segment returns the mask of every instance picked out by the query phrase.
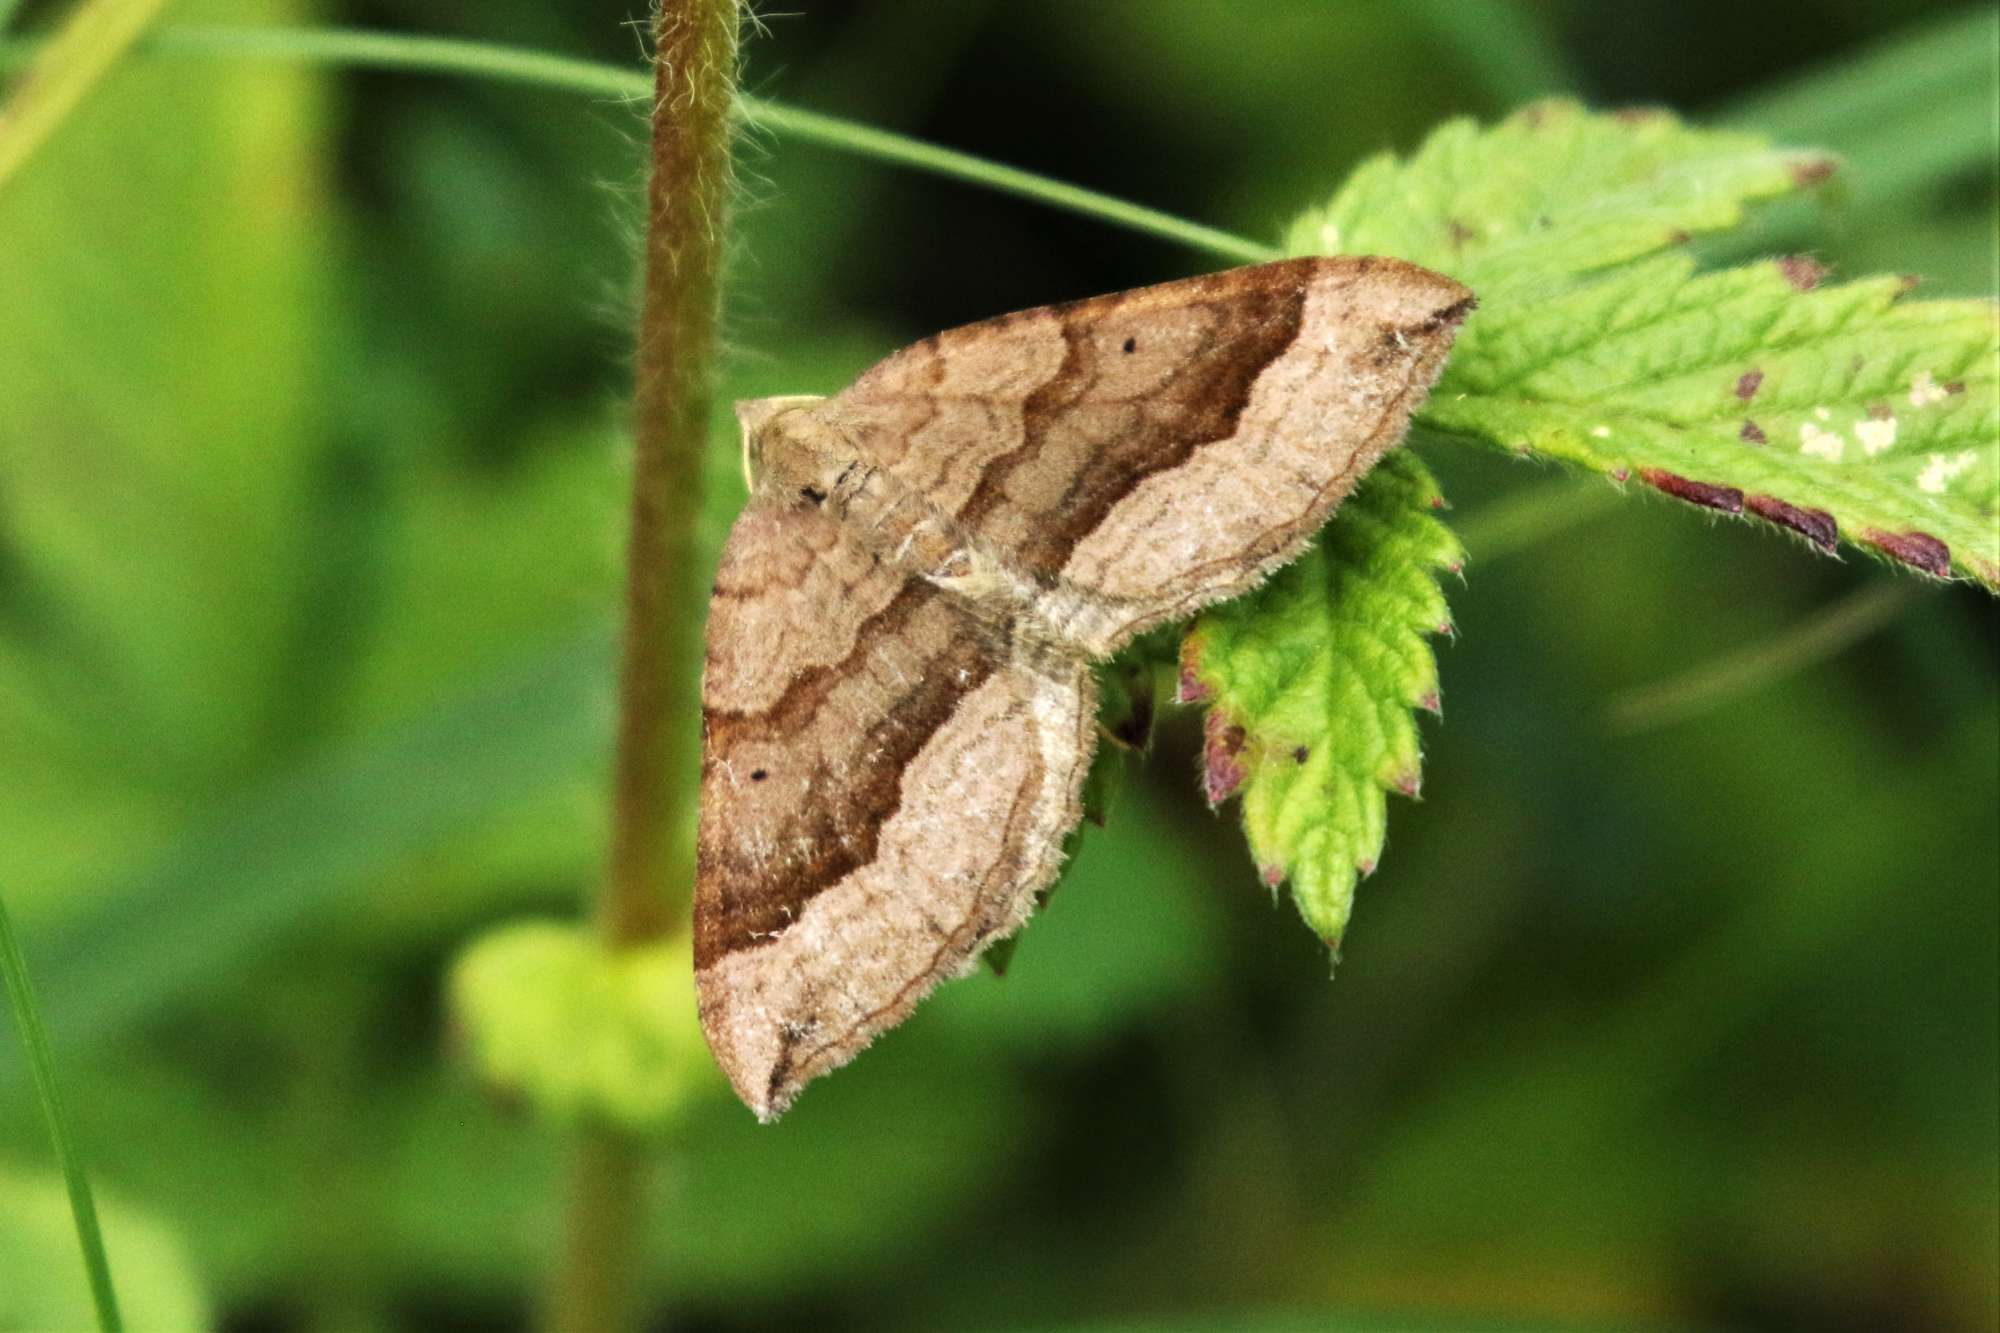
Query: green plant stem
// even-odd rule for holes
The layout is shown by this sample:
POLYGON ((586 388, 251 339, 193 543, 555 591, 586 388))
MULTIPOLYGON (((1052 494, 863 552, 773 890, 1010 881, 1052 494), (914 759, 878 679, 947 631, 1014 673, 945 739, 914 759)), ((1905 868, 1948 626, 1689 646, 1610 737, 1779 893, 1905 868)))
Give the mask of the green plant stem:
MULTIPOLYGON (((624 640, 620 674, 610 858, 597 916, 608 948, 653 943, 685 920, 685 912, 669 904, 691 881, 699 738, 700 588, 696 536, 716 352, 739 16, 736 0, 664 0, 656 16, 650 176, 641 307, 635 355, 632 492, 624 640)), ((606 1333, 634 1325, 646 1165, 637 1144, 607 1125, 584 1129, 572 1167, 567 1233, 551 1309, 551 1327, 563 1333, 606 1333)))
POLYGON ((624 101, 637 101, 651 96, 654 81, 647 71, 467 39, 349 29, 177 25, 163 26, 144 40, 135 54, 151 57, 212 57, 280 60, 339 67, 450 75, 521 84, 624 101))
POLYGON ((554 1333, 615 1333, 637 1326, 638 1276, 642 1247, 640 1242, 647 1195, 643 1157, 630 1139, 607 1128, 595 1128, 580 1132, 570 1161, 564 1247, 551 1298, 547 1327, 554 1333))
POLYGON ((1533 483, 1480 507, 1455 526, 1470 558, 1483 567, 1622 508, 1628 499, 1601 479, 1571 474, 1533 483))
MULTIPOLYGON (((156 31, 134 53, 146 56, 266 58, 343 66, 457 75, 518 83, 606 98, 638 99, 652 91, 643 71, 473 41, 354 30, 173 26, 156 31)), ((1261 262, 1282 256, 1277 248, 1115 197, 834 116, 740 94, 734 100, 734 113, 749 123, 800 140, 1008 193, 1088 216, 1238 262, 1261 262)), ((8 51, 0 48, 0 68, 8 51)))
POLYGON ((1881 579, 1820 610, 1762 642, 1731 652, 1664 680, 1627 690, 1613 697, 1606 707, 1607 724, 1615 731, 1629 733, 1658 728, 1704 714, 1762 686, 1784 679, 1831 657, 1890 623, 1916 600, 1920 589, 1905 580, 1881 579))
POLYGON ((74 1134, 68 1110, 55 1077, 54 1060, 26 968, 4 901, 0 901, 0 968, 66 1187, 100 1330, 116 1331, 123 1326, 81 1149, 74 1134))
MULTIPOLYGON (((152 24, 166 0, 85 0, 38 53, 0 108, 0 192, 53 132, 152 24)), ((11 9, 10 0, 0 0, 0 6, 11 9)), ((9 14, 0 11, 0 28, 9 14)))
POLYGON ((863 156, 969 182, 1004 193, 1011 193, 1235 260, 1256 263, 1281 258, 1279 249, 1117 198, 836 117, 760 99, 738 99, 744 116, 754 125, 863 156))

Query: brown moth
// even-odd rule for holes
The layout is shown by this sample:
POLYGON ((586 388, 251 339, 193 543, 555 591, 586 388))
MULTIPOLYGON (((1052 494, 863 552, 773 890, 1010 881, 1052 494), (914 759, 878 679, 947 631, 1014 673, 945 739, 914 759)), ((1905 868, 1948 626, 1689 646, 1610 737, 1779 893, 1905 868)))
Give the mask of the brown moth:
POLYGON ((1424 268, 1382 258, 1306 257, 1008 315, 935 335, 887 358, 833 398, 773 398, 738 404, 755 487, 723 550, 708 619, 694 951, 700 1017, 713 1054, 746 1104, 765 1121, 781 1113, 808 1081, 841 1065, 1022 922, 1055 876, 1096 743, 1093 666, 1143 631, 1249 589, 1295 555, 1382 454, 1402 438, 1474 300, 1465 288, 1424 268))

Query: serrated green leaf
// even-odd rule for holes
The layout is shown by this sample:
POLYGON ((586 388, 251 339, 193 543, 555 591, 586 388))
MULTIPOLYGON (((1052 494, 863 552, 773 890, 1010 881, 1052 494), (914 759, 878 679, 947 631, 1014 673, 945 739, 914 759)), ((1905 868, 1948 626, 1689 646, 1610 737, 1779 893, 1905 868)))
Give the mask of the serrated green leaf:
MULTIPOLYGON (((1335 517, 1311 552, 1255 594, 1205 614, 1185 643, 1182 697, 1209 700, 1205 781, 1212 802, 1241 790, 1246 832, 1262 875, 1272 885, 1288 879, 1302 914, 1320 936, 1336 946, 1349 919, 1356 881, 1375 868, 1386 836, 1386 790, 1417 792, 1422 754, 1411 708, 1437 705, 1436 667, 1426 635, 1450 628, 1435 572, 1460 560, 1458 541, 1432 511, 1443 503, 1429 474, 1406 452, 1387 458, 1335 517)), ((1533 105, 1489 130, 1467 119, 1442 126, 1407 162, 1385 154, 1359 168, 1327 207, 1301 216, 1288 235, 1290 253, 1375 253, 1404 257, 1459 277, 1479 294, 1483 309, 1462 335, 1453 367, 1501 311, 1528 310, 1596 275, 1741 221, 1746 203, 1791 192, 1828 174, 1825 155, 1776 151, 1754 135, 1689 129, 1662 112, 1596 115, 1569 101, 1533 105)), ((1431 402, 1458 394, 1448 377, 1431 402)))
POLYGON ((1908 284, 1884 277, 1809 290, 1817 270, 1786 260, 1698 276, 1685 256, 1662 256, 1550 299, 1487 311, 1465 340, 1423 416, 1432 427, 1589 467, 1621 480, 1634 475, 1666 493, 1725 513, 1754 513, 1832 551, 1838 535, 1936 577, 1959 569, 1991 587, 2000 582, 2000 379, 1996 379, 1995 308, 1984 301, 1898 301, 1908 284))
POLYGON ((1435 513, 1444 503, 1432 477, 1412 453, 1397 450, 1386 456, 1341 508, 1311 550, 1256 592, 1205 612, 1183 643, 1182 698, 1209 701, 1205 781, 1212 802, 1241 791, 1245 830, 1262 876, 1273 887, 1287 879, 1304 919, 1324 939, 1336 946, 1349 919, 1356 880, 1374 869, 1386 835, 1386 791, 1417 794, 1422 750, 1411 709, 1438 707, 1437 666, 1426 636, 1450 628, 1437 570, 1457 567, 1462 555, 1457 539, 1435 513))
POLYGON ((1297 222, 1292 247, 1393 254, 1435 267, 1471 285, 1482 301, 1419 420, 1436 429, 1592 468, 1621 481, 1635 475, 1665 493, 1724 513, 1757 515, 1831 551, 1840 535, 1925 573, 1946 577, 1954 568, 1992 587, 2000 578, 2000 418, 1995 307, 1986 301, 1899 301, 1909 284, 1893 277, 1820 288, 1821 268, 1795 258, 1697 276, 1692 259, 1669 251, 1692 236, 1737 225, 1746 205, 1817 182, 1832 166, 1826 155, 1774 150, 1755 134, 1692 128, 1661 112, 1593 114, 1570 102, 1535 105, 1486 130, 1466 120, 1446 125, 1405 161, 1383 156, 1363 166, 1327 207, 1297 222))
MULTIPOLYGON (((1899 302, 1909 284, 1887 278, 1818 290, 1820 267, 1796 258, 1700 276, 1679 247, 1694 236, 1737 226, 1747 205, 1816 184, 1834 165, 1825 154, 1774 150, 1759 135, 1692 128, 1661 111, 1596 115, 1571 102, 1542 102, 1486 130, 1466 119, 1443 126, 1406 160, 1384 155, 1362 166, 1329 204, 1294 223, 1289 251, 1391 254, 1439 269, 1471 285, 1482 301, 1419 420, 1434 429, 1594 468, 1727 513, 1751 512, 1830 549, 1841 532, 1929 574, 1964 570, 1991 586, 2000 578, 2000 411, 1995 408, 1995 309, 1986 302, 1899 302)), ((1356 877, 1373 869, 1383 844, 1387 788, 1416 791, 1421 757, 1410 706, 1435 700, 1435 666, 1424 634, 1448 625, 1433 570, 1458 560, 1457 542, 1428 510, 1436 491, 1413 458, 1393 453, 1335 517, 1315 550, 1254 595, 1206 614, 1186 641, 1182 698, 1207 700, 1206 784, 1212 801, 1242 790, 1246 831, 1267 882, 1289 879, 1303 915, 1331 943, 1346 927, 1356 877)))
POLYGON ((720 1087, 690 1003, 693 988, 690 943, 684 935, 657 945, 610 952, 583 928, 561 922, 519 922, 495 929, 470 945, 452 968, 451 1009, 478 1074, 490 1087, 525 1099, 550 1118, 566 1121, 594 1116, 637 1132, 655 1131, 672 1122, 695 1096, 720 1087))
POLYGON ((1465 118, 1440 126, 1408 160, 1384 154, 1357 168, 1327 207, 1302 215, 1288 233, 1288 253, 1392 254, 1442 271, 1473 287, 1485 311, 1570 285, 1579 275, 1652 255, 1697 235, 1736 226, 1748 203, 1785 194, 1825 177, 1833 163, 1826 154, 1775 150, 1755 134, 1689 128, 1664 111, 1593 113, 1570 101, 1547 101, 1532 105, 1489 128, 1465 118))

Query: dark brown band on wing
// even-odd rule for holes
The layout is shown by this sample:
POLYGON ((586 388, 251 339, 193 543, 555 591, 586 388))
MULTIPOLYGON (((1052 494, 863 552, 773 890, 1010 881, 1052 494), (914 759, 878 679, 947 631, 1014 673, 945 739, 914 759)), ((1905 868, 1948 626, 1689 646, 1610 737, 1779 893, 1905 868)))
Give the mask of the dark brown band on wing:
MULTIPOLYGON (((992 674, 997 665, 983 635, 951 635, 913 678, 908 693, 853 740, 846 755, 817 765, 793 814, 764 846, 739 846, 725 832, 704 827, 698 854, 697 876, 705 906, 695 914, 694 962, 704 968, 729 953, 762 944, 791 923, 811 899, 874 859, 881 827, 900 805, 902 772, 968 696, 992 674)), ((901 638, 923 607, 948 594, 914 579, 886 607, 861 625, 853 648, 842 662, 801 671, 775 704, 756 713, 706 711, 705 780, 745 741, 794 739, 806 732, 839 683, 865 669, 870 654, 883 642, 901 638)))
MULTIPOLYGON (((1215 333, 1189 354, 1173 377, 1133 406, 1131 427, 1101 440, 1060 501, 1039 520, 1016 556, 1025 571, 1046 582, 1058 576, 1075 546, 1147 477, 1182 465, 1199 446, 1230 437, 1261 373, 1293 343, 1299 330, 1315 261, 1300 261, 1248 291, 1238 273, 1214 275, 1215 302, 1228 304, 1228 315, 1214 320, 1215 333)), ((1100 376, 1100 359, 1120 352, 1100 346, 1089 335, 1110 312, 1102 299, 1051 308, 1061 321, 1066 353, 1056 374, 1030 394, 1023 404, 1023 443, 992 461, 957 518, 973 531, 1006 497, 1009 479, 1018 468, 1032 466, 1050 433, 1061 429, 1077 404, 1089 401, 1100 376)))
MULTIPOLYGON (((1024 872, 1035 807, 1050 776, 1038 755, 1031 776, 1020 784, 1009 806, 1001 852, 987 871, 972 912, 949 931, 942 933, 928 962, 910 972, 908 981, 891 997, 848 1029, 840 1032, 804 1034, 785 1038, 769 1079, 766 1098, 773 1101, 787 1080, 804 1071, 802 1082, 822 1073, 827 1054, 853 1039, 856 1033, 873 1030, 886 1019, 893 1026, 897 1012, 913 1002, 911 994, 928 988, 938 977, 952 975, 961 959, 983 947, 998 925, 987 889, 1017 884, 1024 872)), ((1096 714, 1079 700, 1075 714, 1082 723, 1079 767, 1088 770, 1096 714)), ((1071 688, 1082 690, 1084 677, 1079 672, 1071 688)), ((831 1063, 836 1066, 845 1058, 837 1056, 831 1063)))

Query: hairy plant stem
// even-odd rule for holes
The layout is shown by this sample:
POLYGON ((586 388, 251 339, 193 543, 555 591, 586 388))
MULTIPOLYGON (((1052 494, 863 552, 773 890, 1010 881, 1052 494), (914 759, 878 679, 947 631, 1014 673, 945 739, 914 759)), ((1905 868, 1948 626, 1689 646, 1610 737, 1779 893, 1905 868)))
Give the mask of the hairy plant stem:
MULTIPOLYGON (((654 20, 655 78, 642 303, 637 336, 633 416, 634 452, 624 645, 620 673, 610 858, 597 913, 603 937, 611 949, 654 942, 686 920, 682 895, 693 874, 692 835, 698 749, 700 593, 694 539, 715 359, 739 16, 737 0, 663 0, 654 20)), ((643 1155, 636 1144, 606 1125, 584 1129, 573 1160, 564 1248, 552 1298, 550 1326, 561 1333, 597 1333, 634 1326, 645 1199, 643 1155)))

